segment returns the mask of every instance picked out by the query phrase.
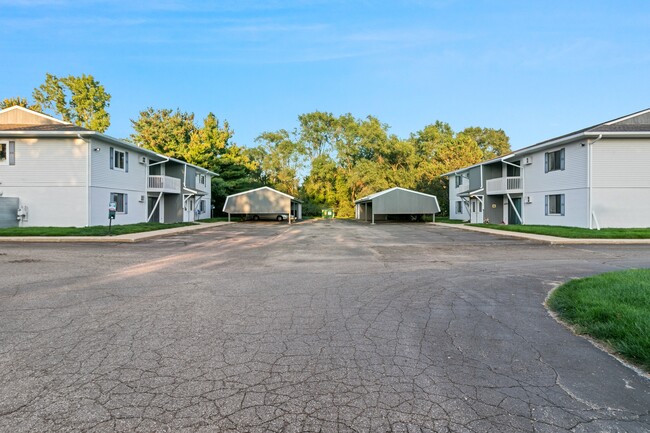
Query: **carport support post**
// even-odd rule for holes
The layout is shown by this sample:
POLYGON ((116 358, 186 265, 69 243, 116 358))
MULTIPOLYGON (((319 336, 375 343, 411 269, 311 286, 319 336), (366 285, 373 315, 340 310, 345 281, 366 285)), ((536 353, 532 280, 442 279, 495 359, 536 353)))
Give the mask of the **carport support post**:
POLYGON ((230 217, 230 213, 228 213, 228 222, 231 222, 230 217))
POLYGON ((373 205, 372 212, 372 223, 370 224, 374 225, 375 223, 375 218, 374 207, 373 205))

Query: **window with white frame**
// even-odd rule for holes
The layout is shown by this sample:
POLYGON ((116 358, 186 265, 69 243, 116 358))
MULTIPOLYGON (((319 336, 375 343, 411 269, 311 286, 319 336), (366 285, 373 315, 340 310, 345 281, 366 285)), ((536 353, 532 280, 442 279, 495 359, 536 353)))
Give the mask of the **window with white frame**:
POLYGON ((125 151, 119 150, 111 147, 109 152, 110 158, 110 170, 118 170, 126 172, 130 171, 129 170, 129 153, 125 151))
POLYGON ((455 187, 457 188, 461 186, 463 182, 463 180, 462 175, 456 175, 455 178, 455 187))
POLYGON ((463 206, 462 201, 456 201, 455 204, 455 210, 457 214, 462 214, 463 212, 463 206))
POLYGON ((205 185, 206 179, 205 174, 200 174, 199 177, 199 182, 201 185, 205 185))
POLYGON ((123 193, 119 193, 111 192, 110 195, 110 202, 115 203, 116 205, 116 212, 121 213, 128 214, 128 195, 123 193))
POLYGON ((546 173, 565 169, 565 149, 563 148, 556 151, 550 152, 545 153, 545 171, 546 173))
POLYGON ((125 168, 125 152, 116 149, 115 151, 114 149, 114 168, 124 170, 125 168))
POLYGON ((206 207, 206 202, 205 200, 201 200, 198 207, 199 213, 205 213, 206 207))
POLYGON ((546 215, 556 215, 565 216, 565 194, 555 194, 553 195, 546 195, 546 215))

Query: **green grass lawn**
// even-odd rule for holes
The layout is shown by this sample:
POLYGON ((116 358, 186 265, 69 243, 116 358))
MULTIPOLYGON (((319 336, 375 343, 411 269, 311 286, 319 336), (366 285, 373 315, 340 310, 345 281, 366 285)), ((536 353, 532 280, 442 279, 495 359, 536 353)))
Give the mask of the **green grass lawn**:
POLYGON ((454 220, 450 219, 447 217, 440 217, 436 216, 435 221, 436 222, 448 224, 461 224, 466 223, 462 220, 454 220))
POLYGON ((574 280, 563 285, 553 292, 548 301, 549 308, 557 313, 564 321, 575 326, 577 332, 588 335, 604 343, 623 357, 641 366, 650 373, 650 269, 638 269, 608 273, 587 278, 574 280))
MULTIPOLYGON (((204 223, 222 222, 226 222, 228 221, 228 217, 227 216, 225 217, 215 217, 207 219, 202 219, 198 221, 204 223)), ((234 221, 235 219, 236 218, 231 219, 234 221)))
POLYGON ((471 224, 472 226, 488 228, 500 230, 552 236, 570 238, 590 238, 613 239, 646 239, 650 238, 650 228, 630 228, 628 229, 610 228, 598 230, 593 230, 582 228, 559 226, 529 225, 508 225, 486 224, 471 224))
MULTIPOLYGON (((0 228, 0 236, 108 236, 108 226, 91 226, 89 227, 32 227, 0 228)), ((193 225, 197 223, 175 223, 171 224, 151 223, 138 223, 140 224, 116 225, 111 227, 111 235, 117 235, 144 232, 193 225)))

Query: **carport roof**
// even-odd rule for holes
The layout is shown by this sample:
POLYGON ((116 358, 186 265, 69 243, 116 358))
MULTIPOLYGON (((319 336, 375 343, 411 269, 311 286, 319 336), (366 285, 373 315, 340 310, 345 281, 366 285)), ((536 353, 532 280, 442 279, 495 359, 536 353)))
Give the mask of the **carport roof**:
POLYGON ((264 187, 261 187, 249 190, 234 194, 229 195, 227 198, 234 197, 251 193, 252 192, 262 190, 269 190, 289 198, 293 201, 295 202, 302 203, 302 201, 288 194, 279 191, 267 186, 262 186, 264 187))
POLYGON ((368 202, 380 196, 384 195, 393 191, 398 190, 404 191, 410 193, 417 194, 428 197, 434 198, 438 199, 433 195, 420 192, 399 187, 394 187, 389 189, 372 194, 361 198, 355 201, 355 204, 364 202, 368 202))

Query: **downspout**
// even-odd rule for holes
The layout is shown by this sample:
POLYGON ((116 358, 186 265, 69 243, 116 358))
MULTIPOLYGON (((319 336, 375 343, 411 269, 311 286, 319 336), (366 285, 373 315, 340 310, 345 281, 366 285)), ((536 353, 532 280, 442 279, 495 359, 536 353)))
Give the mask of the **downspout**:
MULTIPOLYGON (((592 165, 592 145, 598 141, 602 139, 603 135, 599 133, 599 135, 594 141, 587 140, 588 150, 588 193, 589 225, 589 229, 593 229, 593 222, 595 218, 593 211, 593 191, 592 178, 593 174, 592 165)), ((601 230, 600 229, 599 225, 596 218, 597 230, 601 230)))
POLYGON ((93 151, 92 146, 91 140, 83 138, 80 133, 77 133, 78 138, 87 143, 87 175, 86 186, 87 208, 87 222, 86 226, 91 226, 91 181, 92 177, 91 174, 92 170, 91 157, 93 151))

